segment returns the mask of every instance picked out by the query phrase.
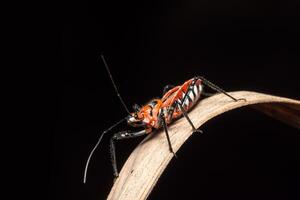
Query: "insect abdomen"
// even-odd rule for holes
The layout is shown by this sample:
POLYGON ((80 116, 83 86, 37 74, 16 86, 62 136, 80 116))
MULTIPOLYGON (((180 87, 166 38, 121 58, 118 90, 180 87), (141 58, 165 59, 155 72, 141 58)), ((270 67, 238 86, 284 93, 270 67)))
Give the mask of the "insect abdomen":
POLYGON ((179 117, 183 114, 178 104, 179 102, 186 111, 190 109, 197 102, 201 95, 202 89, 202 83, 201 79, 197 78, 194 78, 187 81, 182 85, 178 86, 166 93, 166 95, 162 98, 163 102, 163 103, 162 107, 167 110, 171 109, 175 109, 171 116, 166 116, 167 122, 168 123, 169 123, 174 119, 179 117))
MULTIPOLYGON (((181 94, 179 94, 179 97, 177 101, 187 110, 189 109, 197 102, 201 95, 202 91, 202 83, 200 79, 194 78, 195 79, 191 79, 186 85, 184 84, 181 91, 181 94)), ((180 107, 178 106, 177 106, 178 108, 180 107)))

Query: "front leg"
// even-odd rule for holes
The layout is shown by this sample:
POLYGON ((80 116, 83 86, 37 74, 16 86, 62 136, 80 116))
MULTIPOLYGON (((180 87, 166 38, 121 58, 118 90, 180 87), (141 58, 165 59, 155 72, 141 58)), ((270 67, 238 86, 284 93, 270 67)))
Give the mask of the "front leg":
POLYGON ((116 155, 115 140, 121 140, 126 139, 133 138, 145 135, 147 133, 151 132, 151 129, 147 129, 136 132, 124 131, 123 131, 116 133, 111 137, 110 142, 110 146, 111 160, 113 168, 114 176, 116 178, 119 176, 118 169, 117 170, 116 155))

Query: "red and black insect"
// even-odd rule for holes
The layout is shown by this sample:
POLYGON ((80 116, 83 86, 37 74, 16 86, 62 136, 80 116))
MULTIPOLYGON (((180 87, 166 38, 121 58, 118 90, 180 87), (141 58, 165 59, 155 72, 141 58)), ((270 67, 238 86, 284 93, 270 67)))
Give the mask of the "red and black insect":
POLYGON ((110 149, 113 171, 116 179, 118 176, 118 171, 116 161, 115 141, 137 137, 152 133, 154 128, 155 129, 163 128, 165 132, 170 152, 175 155, 169 137, 167 125, 171 123, 174 120, 182 116, 186 118, 191 127, 193 132, 198 132, 202 133, 202 131, 197 129, 196 128, 189 117, 187 112, 197 103, 202 96, 211 96, 211 94, 203 92, 204 85, 207 86, 216 91, 224 94, 235 101, 239 101, 222 89, 201 76, 197 76, 188 80, 181 85, 178 86, 168 85, 164 87, 162 99, 156 98, 151 100, 143 106, 141 107, 136 104, 133 106, 134 112, 130 113, 122 98, 119 93, 103 55, 101 57, 109 75, 119 99, 128 113, 128 116, 124 118, 103 132, 94 148, 92 150, 87 161, 84 174, 84 184, 86 181, 86 176, 89 163, 92 156, 95 150, 101 141, 103 136, 109 131, 121 123, 126 120, 130 126, 143 128, 140 130, 135 132, 127 131, 123 131, 113 134, 110 140, 110 149))

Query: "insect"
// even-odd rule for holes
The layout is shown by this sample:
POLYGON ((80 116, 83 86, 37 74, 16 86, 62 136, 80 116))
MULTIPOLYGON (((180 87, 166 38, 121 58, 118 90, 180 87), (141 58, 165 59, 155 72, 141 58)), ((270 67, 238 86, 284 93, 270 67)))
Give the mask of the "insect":
POLYGON ((155 98, 151 100, 142 107, 136 104, 133 106, 134 112, 129 112, 129 111, 120 94, 116 85, 103 55, 101 55, 102 60, 108 73, 117 95, 128 114, 128 116, 122 119, 103 132, 91 152, 87 160, 84 172, 84 184, 86 181, 87 171, 90 160, 94 152, 100 143, 104 135, 122 122, 127 121, 128 125, 142 129, 135 132, 125 131, 118 132, 113 135, 110 140, 110 149, 112 165, 115 179, 119 176, 116 161, 116 154, 115 141, 137 137, 152 133, 153 130, 163 128, 166 136, 170 152, 176 156, 173 150, 168 131, 167 125, 182 116, 186 118, 191 127, 193 132, 198 132, 202 133, 202 131, 196 128, 189 117, 187 112, 199 101, 201 96, 211 96, 211 94, 206 93, 203 91, 204 85, 216 91, 224 94, 235 101, 241 100, 235 98, 219 87, 201 76, 197 76, 186 81, 181 85, 177 86, 169 85, 165 86, 163 90, 163 94, 162 98, 155 98))

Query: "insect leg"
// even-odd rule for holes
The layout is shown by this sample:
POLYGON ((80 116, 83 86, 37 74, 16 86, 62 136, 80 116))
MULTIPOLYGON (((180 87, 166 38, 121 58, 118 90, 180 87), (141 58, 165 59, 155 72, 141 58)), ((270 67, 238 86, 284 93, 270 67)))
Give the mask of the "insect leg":
POLYGON ((244 99, 237 99, 230 95, 224 90, 219 87, 206 79, 205 78, 201 76, 197 76, 196 78, 198 78, 202 80, 205 85, 206 85, 212 89, 218 92, 220 92, 224 94, 229 97, 235 101, 242 100, 246 100, 244 99))
POLYGON ((116 158, 116 153, 115 140, 120 140, 132 138, 138 137, 150 132, 152 130, 147 129, 136 132, 124 131, 123 131, 116 133, 111 137, 110 142, 110 146, 111 160, 113 168, 113 170, 115 178, 117 178, 119 175, 117 167, 116 158))
POLYGON ((161 112, 161 114, 159 116, 161 122, 165 132, 167 139, 170 152, 173 153, 174 156, 177 157, 174 151, 173 150, 170 139, 167 126, 163 112, 161 112))
POLYGON ((204 132, 202 130, 196 129, 194 125, 188 115, 186 111, 183 107, 180 102, 177 102, 177 104, 182 112, 184 116, 192 127, 193 131, 194 132, 198 132, 202 134, 204 132))
POLYGON ((116 159, 116 152, 115 154, 116 150, 115 145, 113 137, 110 140, 110 149, 111 159, 114 175, 114 177, 117 178, 119 176, 118 173, 116 159))

